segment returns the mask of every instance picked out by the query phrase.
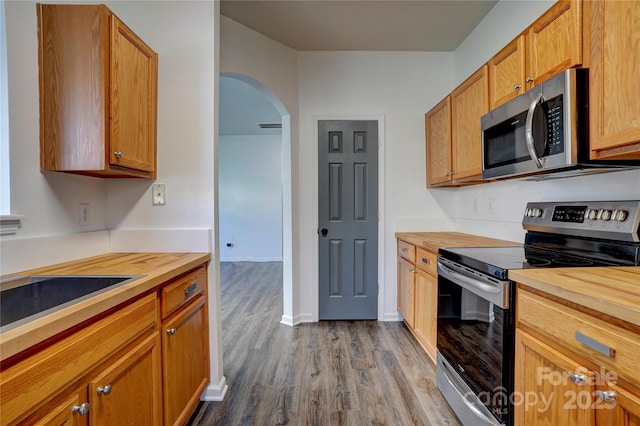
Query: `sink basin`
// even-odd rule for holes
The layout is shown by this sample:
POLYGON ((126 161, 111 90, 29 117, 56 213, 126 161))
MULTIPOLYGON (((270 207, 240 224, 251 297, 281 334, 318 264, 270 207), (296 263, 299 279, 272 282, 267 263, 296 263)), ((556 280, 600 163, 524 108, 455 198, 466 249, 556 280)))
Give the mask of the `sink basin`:
POLYGON ((114 286, 121 285, 139 277, 137 276, 32 276, 25 284, 0 291, 0 332, 4 331, 60 309, 108 290, 114 286))

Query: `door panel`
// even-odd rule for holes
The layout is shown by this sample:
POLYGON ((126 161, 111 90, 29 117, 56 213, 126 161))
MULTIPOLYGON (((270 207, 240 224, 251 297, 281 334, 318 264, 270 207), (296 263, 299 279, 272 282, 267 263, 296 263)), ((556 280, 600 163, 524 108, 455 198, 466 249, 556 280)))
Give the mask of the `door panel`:
POLYGON ((378 166, 377 121, 319 121, 319 261, 319 319, 377 319, 377 254, 378 166))

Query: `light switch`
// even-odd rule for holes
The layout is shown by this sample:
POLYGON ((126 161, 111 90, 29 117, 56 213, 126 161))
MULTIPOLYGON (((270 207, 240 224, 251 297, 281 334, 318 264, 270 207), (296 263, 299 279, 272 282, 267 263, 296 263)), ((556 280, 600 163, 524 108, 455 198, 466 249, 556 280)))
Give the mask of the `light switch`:
POLYGON ((155 205, 165 205, 166 203, 166 188, 165 184, 153 184, 152 187, 152 204, 155 205))

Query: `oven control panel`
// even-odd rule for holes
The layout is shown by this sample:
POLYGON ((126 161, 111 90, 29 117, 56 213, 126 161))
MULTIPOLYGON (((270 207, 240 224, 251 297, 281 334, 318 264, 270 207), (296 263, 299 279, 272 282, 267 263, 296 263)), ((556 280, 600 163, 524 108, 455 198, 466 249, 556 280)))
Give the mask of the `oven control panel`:
POLYGON ((640 223, 640 200, 632 201, 554 202, 529 202, 524 212, 522 224, 524 229, 534 231, 563 234, 597 238, 636 242, 640 241, 639 229, 640 223))

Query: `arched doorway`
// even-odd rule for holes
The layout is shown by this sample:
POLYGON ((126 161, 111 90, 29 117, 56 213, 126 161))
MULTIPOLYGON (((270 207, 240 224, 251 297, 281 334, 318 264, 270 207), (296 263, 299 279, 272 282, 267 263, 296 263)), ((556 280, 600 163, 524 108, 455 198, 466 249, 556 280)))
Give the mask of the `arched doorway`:
MULTIPOLYGON (((241 82, 251 88, 249 92, 253 91, 259 97, 255 103, 267 103, 271 105, 279 117, 281 125, 281 157, 280 162, 281 166, 282 216, 282 231, 281 236, 283 271, 283 309, 281 323, 293 326, 293 287, 292 222, 292 191, 291 168, 291 125, 290 114, 280 100, 263 84, 249 77, 234 73, 220 73, 220 87, 226 83, 237 85, 241 82)), ((220 98, 220 111, 224 109, 224 97, 220 98)), ((219 242, 226 247, 227 242, 233 245, 233 241, 229 242, 223 239, 219 242)), ((256 126, 262 123, 256 123, 254 119, 249 125, 256 126)), ((218 212, 220 216, 220 205, 217 205, 218 212)), ((221 121, 220 128, 225 125, 221 121)), ((249 115, 245 120, 251 120, 249 115)), ((224 247, 220 247, 221 254, 224 247)))

